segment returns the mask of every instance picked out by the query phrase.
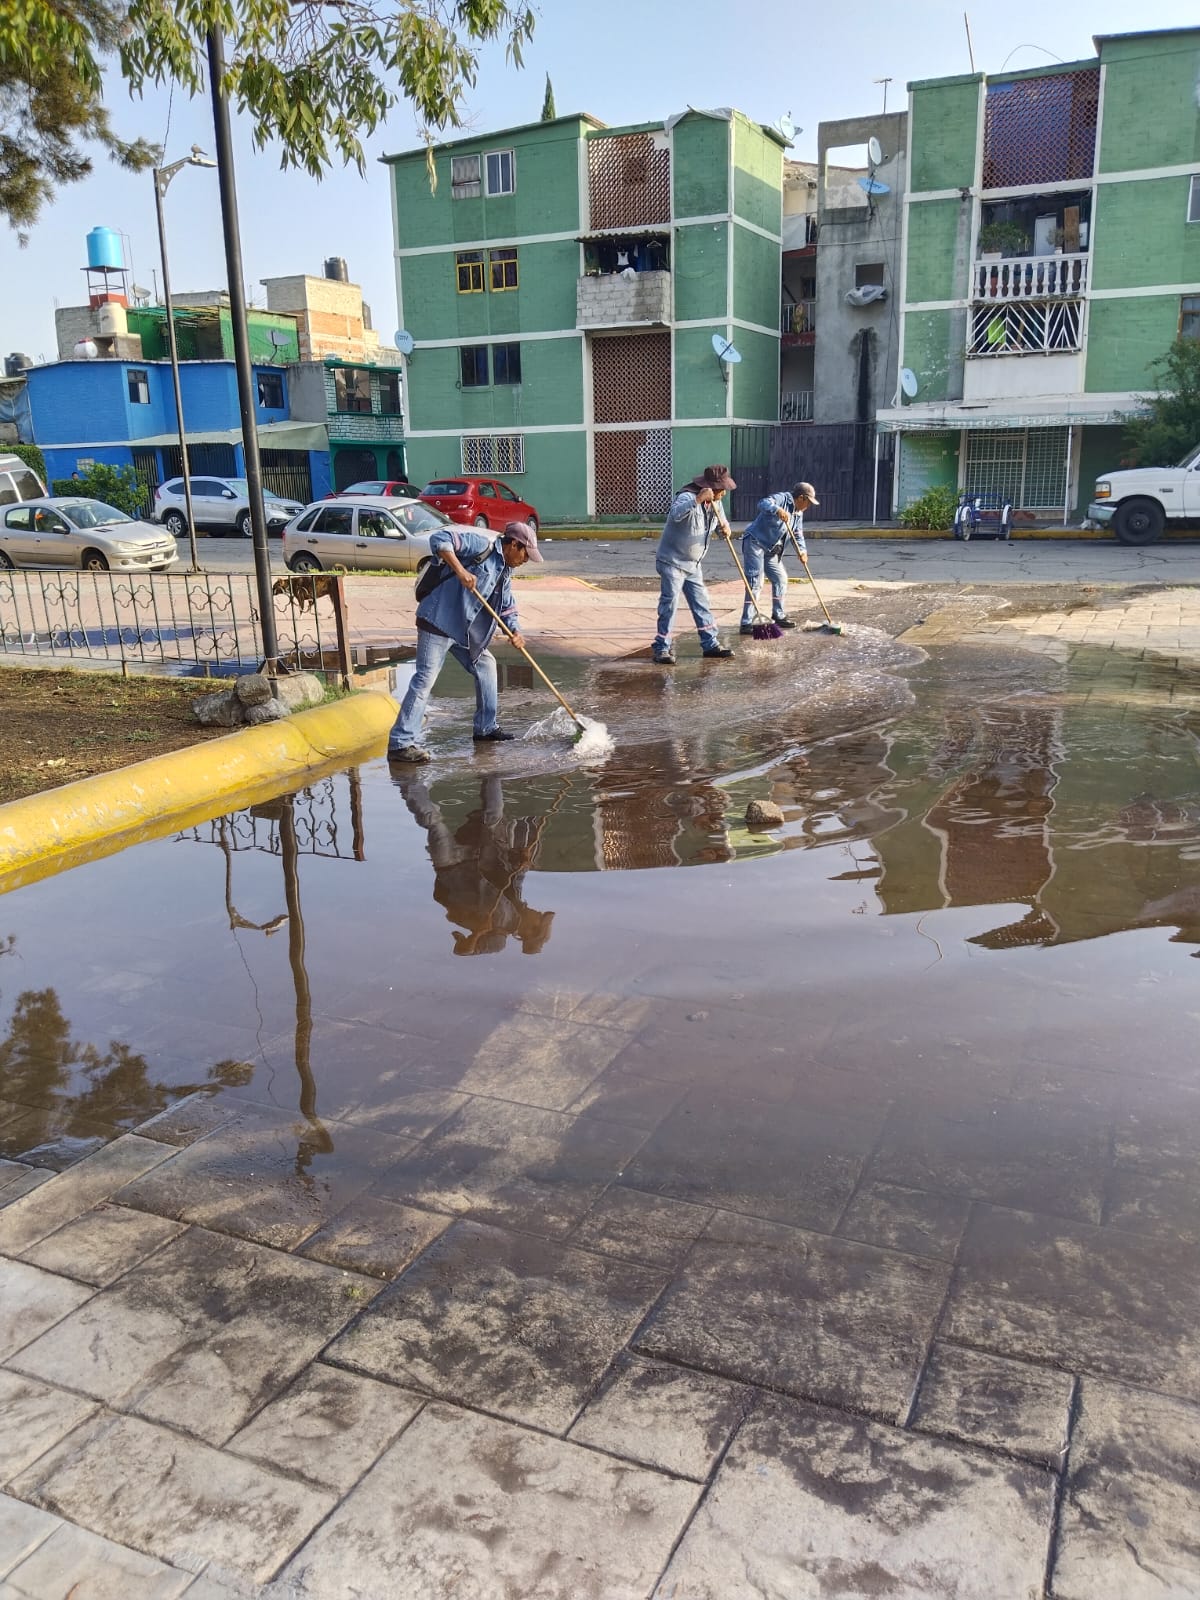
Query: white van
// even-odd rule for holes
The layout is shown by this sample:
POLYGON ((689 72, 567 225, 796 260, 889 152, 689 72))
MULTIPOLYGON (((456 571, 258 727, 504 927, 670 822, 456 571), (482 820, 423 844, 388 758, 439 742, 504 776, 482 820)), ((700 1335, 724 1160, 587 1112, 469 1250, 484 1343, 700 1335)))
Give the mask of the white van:
POLYGON ((19 457, 10 453, 0 452, 0 506, 45 496, 47 489, 35 472, 19 457))

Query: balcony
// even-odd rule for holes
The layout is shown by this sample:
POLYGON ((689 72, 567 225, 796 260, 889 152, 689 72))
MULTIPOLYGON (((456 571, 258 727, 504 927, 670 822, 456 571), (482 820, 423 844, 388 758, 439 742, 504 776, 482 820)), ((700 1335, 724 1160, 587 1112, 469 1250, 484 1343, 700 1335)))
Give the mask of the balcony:
POLYGON ((808 390, 780 392, 780 422, 785 423, 811 422, 813 418, 813 390, 808 390))
POLYGON ((577 327, 583 329, 617 328, 631 326, 662 325, 671 320, 671 275, 669 271, 626 271, 581 277, 577 281, 577 327))
POLYGON ((1080 298, 1087 293, 1089 255, 1085 253, 1047 255, 976 261, 973 268, 971 294, 972 301, 1004 302, 1080 298))
POLYGON ((971 287, 972 306, 968 330, 968 356, 988 358, 1009 355, 1057 355, 1080 350, 1083 302, 1088 282, 1088 255, 1080 253, 1065 255, 1047 255, 975 262, 971 287))
POLYGON ((785 344, 812 344, 815 331, 815 299, 806 299, 793 301, 787 299, 781 303, 780 320, 780 330, 785 344))

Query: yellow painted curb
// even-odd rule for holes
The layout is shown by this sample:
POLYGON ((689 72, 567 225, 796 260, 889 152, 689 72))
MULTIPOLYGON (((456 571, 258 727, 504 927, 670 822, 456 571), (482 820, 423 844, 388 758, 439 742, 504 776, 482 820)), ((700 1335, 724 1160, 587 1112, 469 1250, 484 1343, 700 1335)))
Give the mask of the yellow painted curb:
POLYGON ((181 824, 214 816, 226 809, 300 786, 318 770, 338 766, 382 743, 398 713, 390 695, 372 690, 268 723, 0 805, 0 891, 121 849, 130 843, 170 831, 181 824))

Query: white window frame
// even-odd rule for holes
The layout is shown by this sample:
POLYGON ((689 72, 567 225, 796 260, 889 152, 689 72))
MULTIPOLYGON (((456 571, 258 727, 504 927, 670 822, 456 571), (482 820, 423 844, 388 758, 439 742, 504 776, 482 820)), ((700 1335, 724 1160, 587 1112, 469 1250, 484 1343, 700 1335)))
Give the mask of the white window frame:
POLYGON ((451 199, 478 198, 481 193, 481 158, 478 154, 451 156, 451 199), (470 173, 473 165, 473 177, 470 173))
POLYGON ((525 470, 523 435, 477 435, 463 434, 460 441, 463 476, 510 476, 523 474, 525 470))
POLYGON ((485 182, 485 191, 488 197, 515 194, 516 183, 515 170, 515 151, 510 148, 485 153, 483 160, 483 167, 485 182), (493 160, 501 163, 500 177, 503 177, 502 165, 504 157, 508 158, 509 187, 491 187, 491 164, 493 160))
POLYGON ((1187 218, 1188 223, 1200 223, 1200 173, 1196 173, 1191 176, 1190 182, 1187 218))

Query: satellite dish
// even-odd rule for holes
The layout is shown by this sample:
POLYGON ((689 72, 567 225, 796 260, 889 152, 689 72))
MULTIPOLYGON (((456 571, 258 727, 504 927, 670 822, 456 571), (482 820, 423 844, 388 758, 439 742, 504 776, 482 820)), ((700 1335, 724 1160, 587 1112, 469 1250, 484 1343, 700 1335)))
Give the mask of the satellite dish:
POLYGON ((415 341, 413 335, 406 330, 402 329, 396 331, 394 335, 394 346, 403 355, 410 355, 415 347, 415 341))
POLYGON ((919 390, 919 382, 917 376, 911 369, 906 367, 900 372, 900 385, 903 392, 910 399, 915 397, 919 390))
POLYGON ((718 359, 723 365, 739 363, 742 359, 732 342, 719 333, 713 333, 712 338, 712 345, 718 359))
POLYGON ((281 329, 272 329, 270 333, 270 341, 273 346, 278 349, 289 345, 292 336, 287 332, 281 329))
POLYGON ((880 144, 877 138, 873 136, 868 140, 867 146, 869 165, 874 168, 881 164, 883 158, 880 144))
POLYGON ((879 196, 890 192, 890 186, 871 175, 857 179, 858 186, 862 189, 871 197, 879 196))
POLYGON ((788 144, 793 143, 797 130, 789 112, 781 116, 774 125, 775 129, 788 144))

